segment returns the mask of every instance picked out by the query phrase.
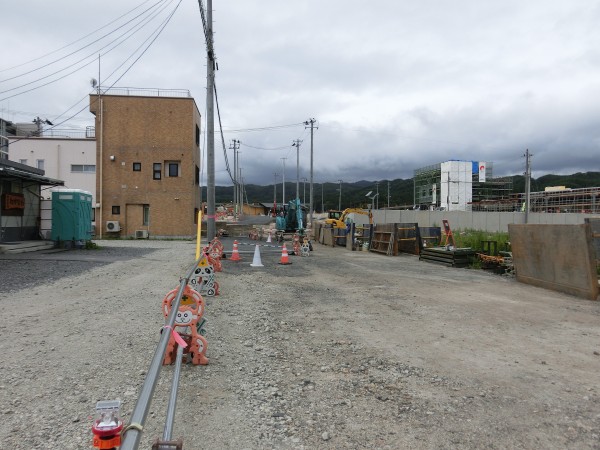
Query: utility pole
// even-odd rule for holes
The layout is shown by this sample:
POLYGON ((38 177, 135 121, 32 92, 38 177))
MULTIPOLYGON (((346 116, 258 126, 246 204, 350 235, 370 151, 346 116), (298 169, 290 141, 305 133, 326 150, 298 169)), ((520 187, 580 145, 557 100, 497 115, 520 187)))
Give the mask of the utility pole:
MULTIPOLYGON (((309 200, 309 221, 311 224, 311 229, 313 226, 313 167, 313 146, 314 142, 313 138, 314 124, 316 122, 314 118, 312 118, 305 122, 305 128, 310 124, 311 133, 311 137, 310 160, 310 177, 309 200)), ((323 207, 323 201, 322 204, 323 207)))
POLYGON ((305 204, 306 204, 306 197, 305 199, 306 193, 306 184, 307 178, 304 178, 302 179, 304 183, 303 188, 303 199, 302 203, 305 204))
POLYGON ((238 217, 241 217, 243 214, 243 186, 241 173, 242 173, 240 162, 240 158, 239 156, 241 152, 239 150, 236 152, 237 158, 237 201, 236 208, 238 212, 238 217))
POLYGON ((281 158, 281 159, 283 163, 282 183, 282 207, 285 215, 285 161, 287 158, 285 157, 281 158))
POLYGON ((379 198, 378 193, 379 195, 378 189, 379 185, 379 181, 376 181, 376 191, 377 197, 376 195, 377 201, 377 206, 376 204, 377 208, 376 207, 377 211, 379 209, 378 204, 378 200, 379 198))
POLYGON ((321 196, 321 213, 324 213, 324 182, 322 182, 321 185, 322 189, 321 190, 322 195, 321 196))
POLYGON ((245 191, 244 180, 242 176, 242 172, 240 167, 240 180, 241 184, 240 189, 240 214, 243 214, 244 194, 245 191))
POLYGON ((234 217, 237 221, 238 216, 238 212, 237 208, 238 204, 238 189, 237 166, 237 151, 240 146, 240 141, 233 139, 229 149, 234 149, 234 184, 233 188, 234 192, 233 198, 234 210, 234 217))
POLYGON ((388 181, 387 184, 387 202, 387 207, 389 210, 390 206, 390 181, 388 181))
POLYGON ((339 186, 339 197, 338 210, 341 211, 341 206, 342 188, 342 179, 338 180, 339 186))
POLYGON ((531 155, 527 148, 524 156, 526 160, 525 183, 525 223, 528 223, 530 207, 530 195, 531 173, 531 155))
POLYGON ((299 199, 299 170, 299 151, 302 141, 298 139, 296 139, 291 146, 296 147, 297 153, 297 165, 296 176, 297 174, 296 181, 296 198, 299 199))
POLYGON ((207 20, 206 29, 207 51, 207 95, 206 99, 207 115, 207 213, 206 217, 207 221, 207 241, 209 242, 216 236, 215 217, 215 164, 214 141, 214 81, 215 59, 213 43, 212 4, 212 0, 207 0, 207 20))
POLYGON ((276 196, 276 190, 277 178, 278 174, 275 172, 273 172, 274 178, 274 195, 273 212, 273 216, 275 216, 277 215, 276 208, 276 201, 277 203, 276 196))

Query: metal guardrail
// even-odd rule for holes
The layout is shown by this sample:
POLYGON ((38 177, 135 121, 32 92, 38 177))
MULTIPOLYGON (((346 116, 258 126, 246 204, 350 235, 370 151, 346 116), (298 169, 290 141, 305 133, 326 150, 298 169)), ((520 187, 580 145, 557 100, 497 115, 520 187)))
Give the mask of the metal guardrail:
POLYGON ((123 87, 113 87, 109 88, 99 87, 100 95, 112 95, 135 96, 165 97, 191 98, 190 90, 180 89, 171 89, 149 88, 123 87))
MULTIPOLYGON (((201 259, 198 258, 188 272, 185 277, 181 279, 179 289, 176 296, 173 301, 171 310, 168 317, 147 373, 139 396, 131 416, 130 421, 123 432, 123 437, 120 450, 136 450, 139 445, 143 429, 150 406, 153 395, 160 373, 168 344, 171 334, 168 330, 174 330, 176 316, 179 310, 181 300, 184 290, 193 274, 201 259)), ((163 435, 169 438, 173 427, 175 403, 172 396, 176 398, 178 383, 179 373, 178 369, 175 374, 169 407, 167 414, 167 419, 163 435)), ((177 358, 180 367, 181 361, 178 350, 177 358)))
POLYGON ((61 138, 84 139, 88 139, 95 138, 95 127, 88 127, 84 130, 62 129, 56 129, 43 130, 41 137, 46 138, 50 137, 55 138, 61 138))

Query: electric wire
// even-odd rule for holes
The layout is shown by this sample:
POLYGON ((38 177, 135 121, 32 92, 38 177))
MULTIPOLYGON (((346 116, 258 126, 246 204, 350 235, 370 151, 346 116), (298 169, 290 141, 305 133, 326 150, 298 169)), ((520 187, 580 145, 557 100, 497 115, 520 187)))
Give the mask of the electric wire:
POLYGON ((260 147, 251 145, 241 142, 239 142, 243 145, 247 147, 259 150, 272 151, 277 151, 281 150, 288 149, 289 145, 271 148, 260 147))
POLYGON ((2 69, 0 69, 0 73, 14 69, 31 63, 47 57, 58 52, 75 44, 81 41, 118 21, 150 1, 152 0, 146 0, 140 4, 122 15, 101 27, 74 41, 48 53, 17 65, 2 69))
MULTIPOLYGON (((160 35, 164 29, 171 19, 174 14, 177 10, 182 1, 183 0, 179 0, 173 11, 170 14, 165 20, 156 35, 143 51, 130 65, 105 91, 109 90, 128 72, 146 52, 152 45, 160 35)), ((48 131, 54 129, 75 117, 85 110, 89 106, 86 105, 71 116, 45 130, 48 131)), ((140 46, 134 52, 128 59, 129 59, 139 50, 140 46)), ((17 142, 26 138, 20 138, 22 139, 17 139, 11 142, 17 142)), ((147 42, 149 38, 145 41, 143 42, 147 42)))
MULTIPOLYGON (((70 53, 50 62, 29 71, 1 80, 0 79, 0 84, 29 74, 40 70, 63 60, 98 42, 117 31, 141 16, 159 4, 164 2, 167 0, 159 0, 159 1, 146 10, 115 29, 97 39, 82 47, 70 53)), ((88 56, 59 71, 42 78, 43 79, 62 71, 65 70, 90 56, 88 56)), ((28 83, 21 86, 18 86, 7 91, 2 92, 7 92, 11 90, 17 89, 32 83, 28 83)), ((100 48, 100 50, 111 44, 114 40, 103 47, 100 48)), ((98 53, 95 50, 93 54, 98 53)))
MULTIPOLYGON (((0 94, 6 93, 38 82, 64 71, 85 60, 91 58, 90 60, 79 67, 64 75, 47 82, 34 87, 0 99, 0 101, 6 100, 41 88, 65 78, 93 63, 96 59, 96 50, 94 52, 77 61, 71 65, 45 76, 19 86, 9 89, 0 92, 0 94)), ((134 26, 119 36, 115 39, 99 49, 100 50, 104 49, 133 30, 130 36, 126 37, 99 56, 104 56, 125 42, 143 28, 150 23, 162 12, 168 7, 169 3, 167 3, 162 10, 157 11, 143 22, 134 26)), ((170 0, 171 4, 174 0, 170 0)))
POLYGON ((281 125, 262 127, 251 128, 241 129, 225 129, 224 131, 227 133, 250 132, 261 131, 266 131, 278 129, 291 128, 295 127, 304 126, 303 122, 298 123, 281 125))
POLYGON ((217 92, 216 83, 213 83, 215 98, 215 102, 216 106, 221 138, 222 143, 226 169, 232 182, 236 183, 233 176, 232 176, 227 153, 223 131, 222 125, 219 105, 218 100, 218 96, 217 92))
MULTIPOLYGON (((112 84, 109 89, 113 87, 117 82, 121 80, 124 75, 128 73, 133 66, 147 51, 152 45, 160 35, 175 13, 183 0, 179 0, 173 11, 170 14, 162 23, 158 30, 153 32, 153 34, 157 33, 148 45, 143 51, 123 73, 112 84)), ((124 65, 126 61, 130 59, 152 36, 152 34, 130 55, 130 56, 107 77, 107 79, 111 77, 116 71, 124 65)))

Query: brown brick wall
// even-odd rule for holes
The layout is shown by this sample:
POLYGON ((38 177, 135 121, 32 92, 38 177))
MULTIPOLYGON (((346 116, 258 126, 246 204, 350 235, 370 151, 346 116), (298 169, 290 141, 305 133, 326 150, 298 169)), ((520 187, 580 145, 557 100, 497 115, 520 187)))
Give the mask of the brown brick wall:
MULTIPOLYGON (((104 235, 106 220, 119 220, 122 236, 133 235, 137 229, 147 229, 153 236, 191 236, 195 234, 194 209, 200 207, 199 186, 195 183, 196 167, 200 167, 199 148, 196 144, 196 126, 200 127, 200 116, 193 98, 142 97, 105 95, 101 97, 104 116, 102 127, 100 123, 100 114, 96 114, 97 144, 97 201, 102 203, 102 231, 104 235), (179 177, 169 177, 166 161, 180 162, 179 177), (148 227, 142 225, 142 207, 145 203, 150 205, 150 223, 148 227), (161 180, 153 179, 153 163, 161 163, 161 180), (112 206, 120 206, 120 215, 112 215, 112 206), (141 164, 141 171, 133 171, 134 162, 141 164)), ((90 96, 90 110, 95 113, 98 109, 98 96, 90 96)))

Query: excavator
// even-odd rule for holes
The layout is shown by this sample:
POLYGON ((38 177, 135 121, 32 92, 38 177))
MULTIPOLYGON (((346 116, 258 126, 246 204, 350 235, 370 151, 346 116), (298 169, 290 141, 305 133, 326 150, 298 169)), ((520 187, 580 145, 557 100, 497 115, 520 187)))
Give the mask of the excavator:
POLYGON ((331 225, 335 228, 346 228, 346 220, 349 214, 355 213, 354 214, 369 215, 369 223, 372 224, 373 222, 372 215, 371 211, 360 208, 348 208, 342 211, 332 210, 328 211, 328 217, 325 221, 326 224, 331 225))

